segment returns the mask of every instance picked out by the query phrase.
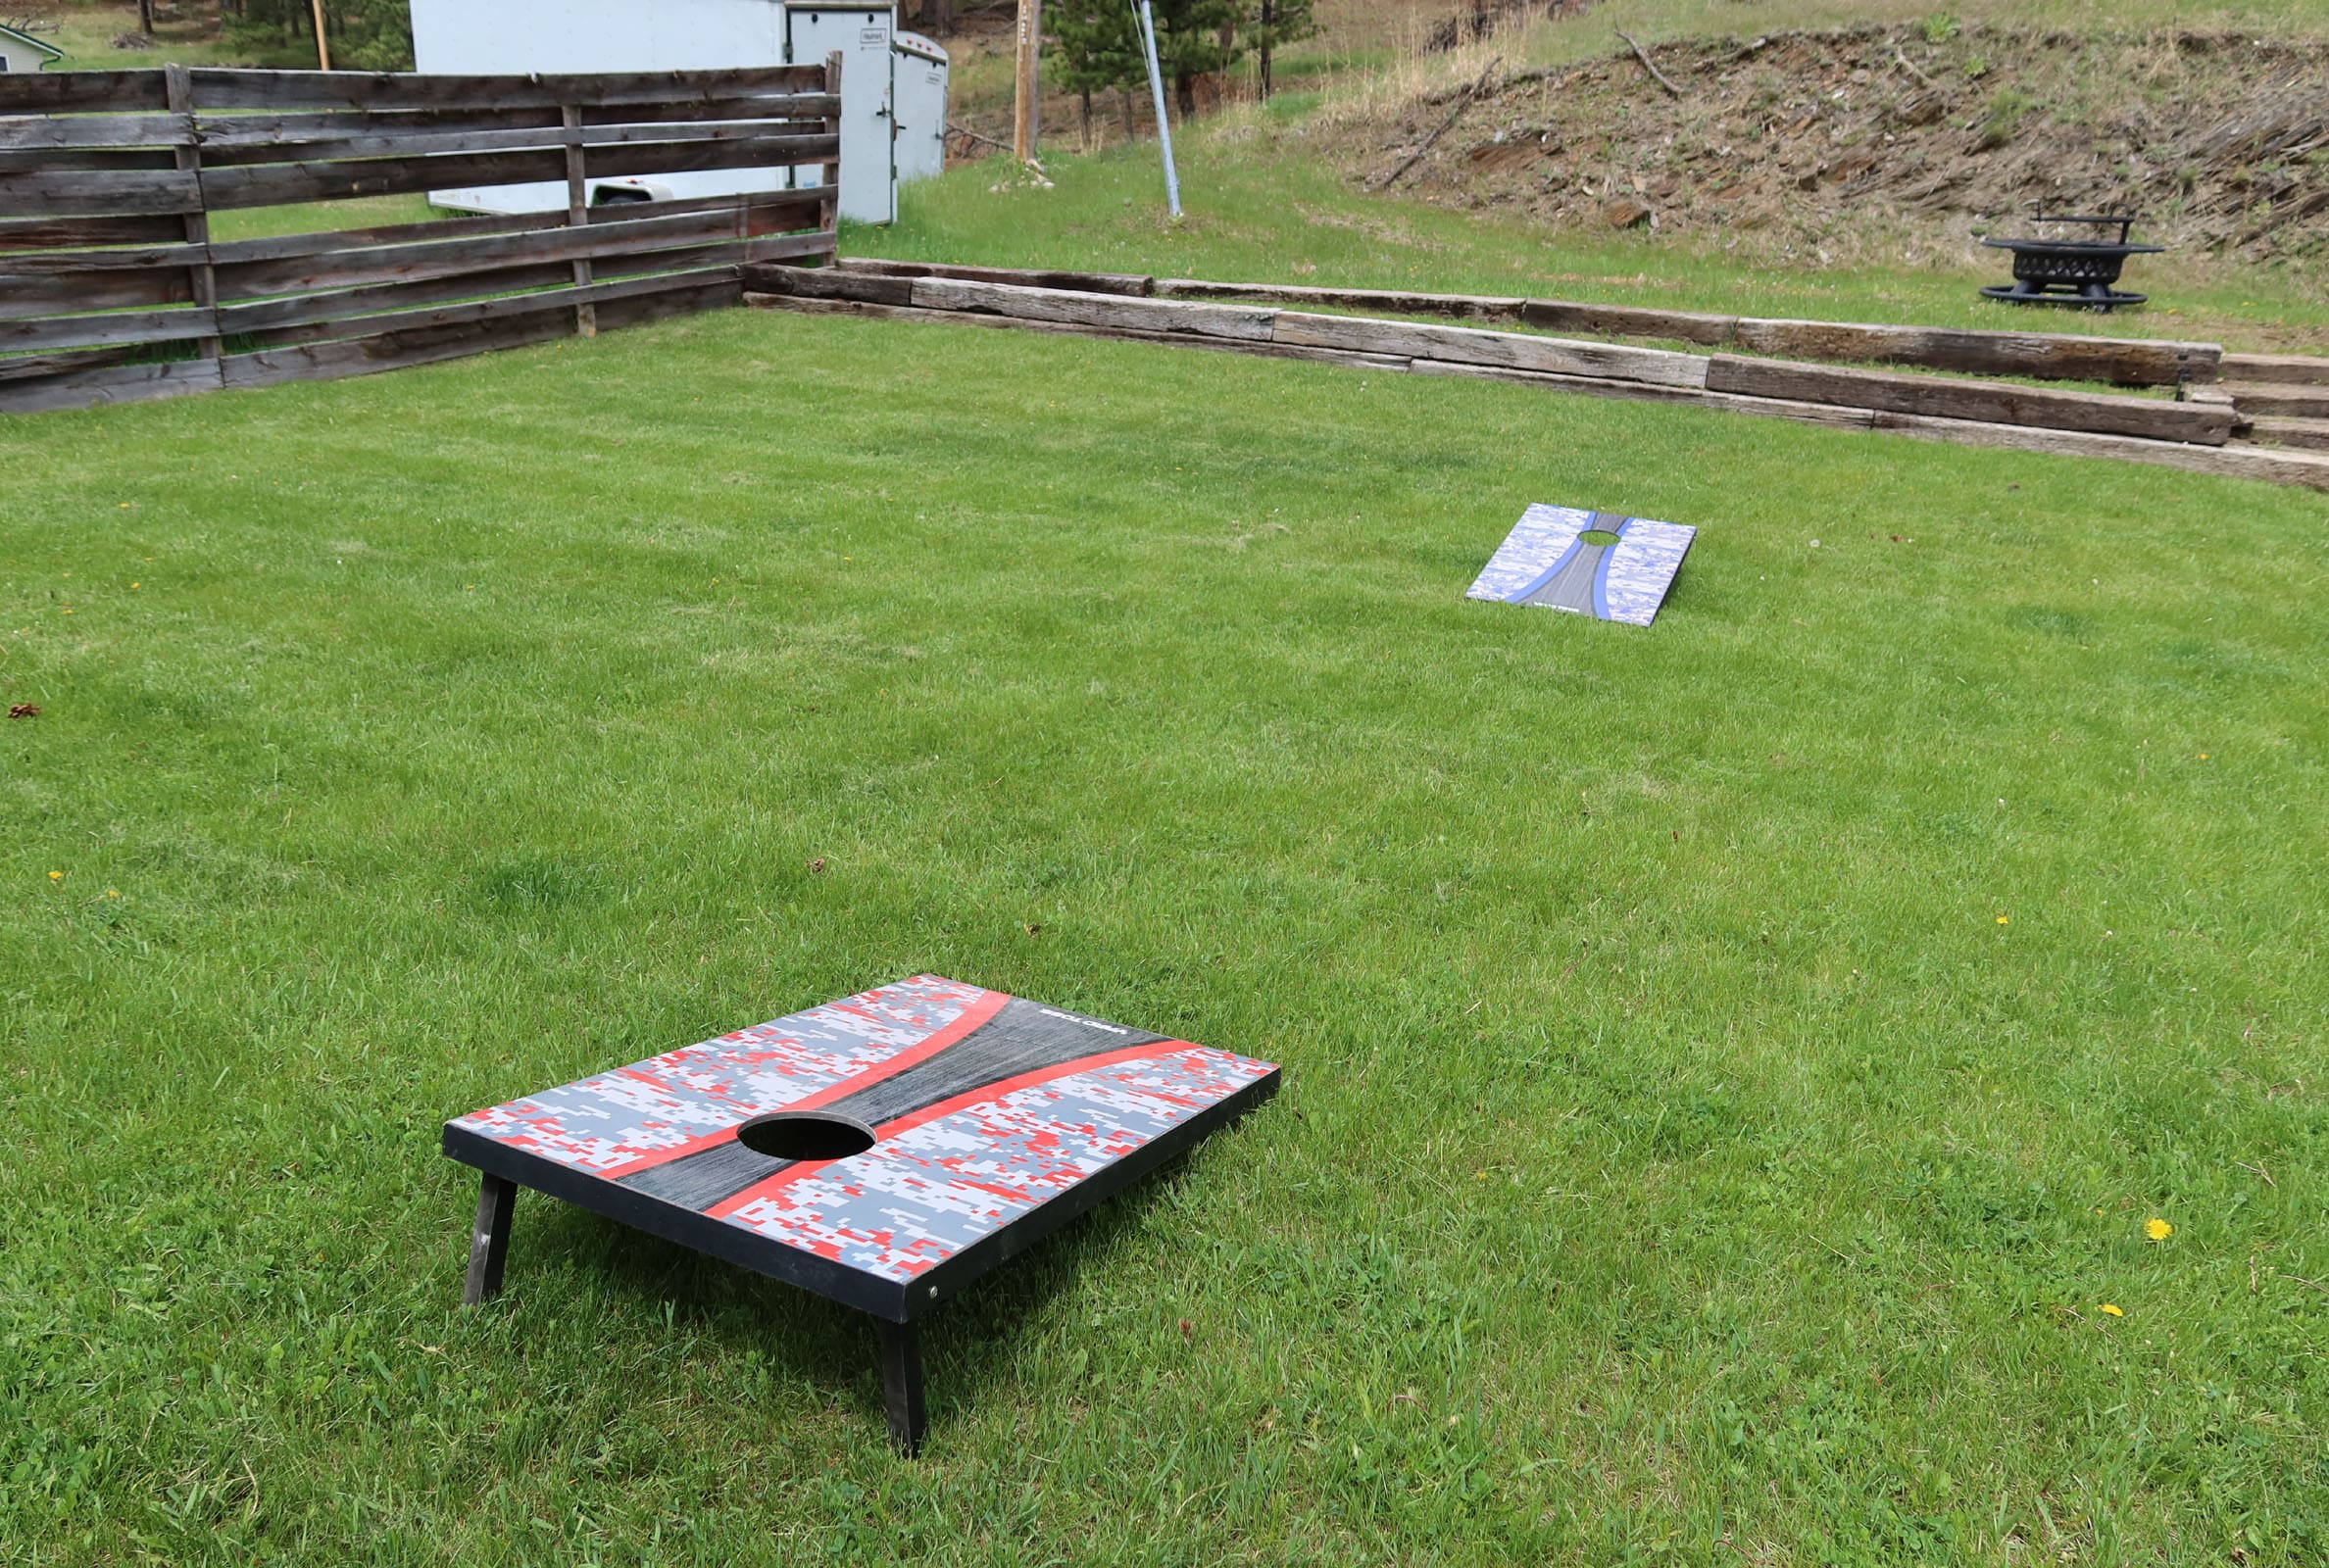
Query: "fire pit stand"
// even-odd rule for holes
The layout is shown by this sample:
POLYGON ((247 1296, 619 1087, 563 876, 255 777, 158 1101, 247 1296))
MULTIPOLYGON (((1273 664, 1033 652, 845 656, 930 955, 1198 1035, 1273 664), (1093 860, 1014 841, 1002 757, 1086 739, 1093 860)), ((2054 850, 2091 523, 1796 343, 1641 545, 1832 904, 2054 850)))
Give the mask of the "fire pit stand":
POLYGON ((2118 228, 2117 240, 2069 241, 2039 238, 1983 239, 1984 246, 2012 251, 2013 284, 1983 287, 1983 296, 2015 305, 2056 305, 2106 312, 2119 306, 2142 305, 2148 296, 2114 289, 2128 256, 2160 253, 2164 247, 2128 243, 2132 216, 2051 216, 2034 211, 2033 224, 2065 223, 2118 228))

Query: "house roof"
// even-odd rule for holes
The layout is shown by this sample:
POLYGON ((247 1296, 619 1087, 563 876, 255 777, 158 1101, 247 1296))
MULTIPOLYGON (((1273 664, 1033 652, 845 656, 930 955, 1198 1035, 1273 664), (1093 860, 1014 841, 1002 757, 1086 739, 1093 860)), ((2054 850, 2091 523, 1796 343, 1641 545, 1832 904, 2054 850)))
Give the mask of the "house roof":
POLYGON ((0 42, 13 42, 29 46, 45 54, 52 60, 65 58, 64 51, 36 37, 0 24, 0 42))

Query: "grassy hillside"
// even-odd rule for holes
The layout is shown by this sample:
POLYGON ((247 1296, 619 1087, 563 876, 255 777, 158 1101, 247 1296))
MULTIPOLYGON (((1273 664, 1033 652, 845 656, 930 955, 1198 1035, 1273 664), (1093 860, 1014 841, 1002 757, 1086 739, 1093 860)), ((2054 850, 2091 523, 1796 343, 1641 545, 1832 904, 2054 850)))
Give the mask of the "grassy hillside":
POLYGON ((900 223, 890 229, 853 228, 844 249, 909 259, 1098 269, 1172 275, 1538 295, 1750 314, 2216 339, 2244 348, 2329 348, 2329 298, 2320 275, 2181 256, 2145 259, 2135 280, 2156 290, 2157 306, 2105 318, 2063 311, 2037 317, 1980 300, 1976 287, 2007 275, 2000 262, 1975 267, 1930 245, 1916 260, 1806 267, 1702 240, 1675 243, 1656 234, 1543 228, 1518 218, 1460 209, 1403 194, 1369 195, 1346 177, 1314 100, 1287 95, 1268 114, 1254 105, 1201 127, 1179 144, 1188 218, 1176 225, 1165 218, 1154 146, 1119 147, 1092 157, 1062 156, 1046 161, 1048 186, 1017 177, 1000 158, 902 191, 900 223))

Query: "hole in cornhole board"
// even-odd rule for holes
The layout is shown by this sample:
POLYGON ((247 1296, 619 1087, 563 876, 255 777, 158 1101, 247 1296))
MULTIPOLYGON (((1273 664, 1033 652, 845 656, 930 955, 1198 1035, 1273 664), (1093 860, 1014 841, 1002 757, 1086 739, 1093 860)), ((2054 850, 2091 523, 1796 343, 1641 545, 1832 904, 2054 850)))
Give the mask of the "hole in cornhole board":
POLYGON ((1466 594, 1470 598, 1558 610, 1646 627, 1652 624, 1695 537, 1695 527, 1587 509, 1530 505, 1466 594))
POLYGON ((873 1130, 846 1116, 809 1111, 771 1113, 747 1120, 737 1128, 737 1141, 756 1153, 792 1161, 846 1159, 869 1151, 877 1140, 873 1130))

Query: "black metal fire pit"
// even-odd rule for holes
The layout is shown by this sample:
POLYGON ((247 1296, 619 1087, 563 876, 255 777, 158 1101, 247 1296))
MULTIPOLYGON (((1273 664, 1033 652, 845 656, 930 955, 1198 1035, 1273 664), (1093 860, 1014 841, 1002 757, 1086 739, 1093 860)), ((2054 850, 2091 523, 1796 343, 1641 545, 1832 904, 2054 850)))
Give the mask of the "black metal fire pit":
POLYGON ((2133 218, 2125 216, 2050 216, 2034 212, 2033 224, 2063 223, 2118 227, 2117 241, 2070 241, 2036 238, 1983 239, 1985 246, 2012 251, 2013 284, 1983 287, 1983 296, 2017 305, 2057 305, 2106 312, 2116 307, 2143 304, 2147 295, 2114 290, 2128 256, 2159 253, 2164 247, 2127 243, 2133 218))

